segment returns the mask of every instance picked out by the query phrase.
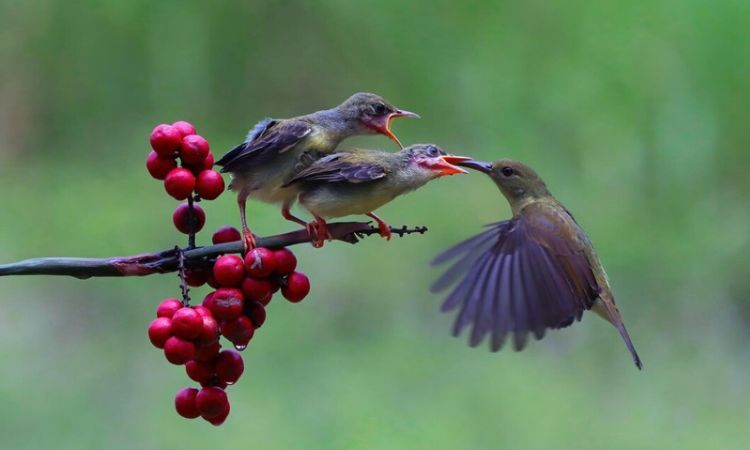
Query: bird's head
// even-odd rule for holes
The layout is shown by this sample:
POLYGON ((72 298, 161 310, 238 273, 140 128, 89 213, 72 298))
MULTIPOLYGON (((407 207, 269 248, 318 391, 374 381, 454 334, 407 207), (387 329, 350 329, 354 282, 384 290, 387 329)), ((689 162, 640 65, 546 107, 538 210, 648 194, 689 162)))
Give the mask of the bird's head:
POLYGON ((340 105, 337 108, 350 122, 364 134, 381 134, 386 136, 395 142, 402 148, 404 147, 390 129, 390 123, 393 118, 404 117, 419 118, 419 114, 397 108, 378 95, 370 93, 364 93, 360 92, 353 95, 340 105))
POLYGON ((464 174, 468 171, 456 166, 460 162, 469 160, 472 158, 448 154, 439 147, 433 144, 415 144, 404 149, 400 152, 405 155, 406 161, 410 170, 414 174, 415 178, 422 178, 428 180, 443 176, 458 174, 464 174))
POLYGON ((528 198, 541 198, 549 195, 546 185, 536 172, 528 166, 520 162, 507 159, 502 159, 491 163, 471 159, 458 162, 457 165, 477 170, 487 174, 496 184, 510 202, 513 203, 528 198))

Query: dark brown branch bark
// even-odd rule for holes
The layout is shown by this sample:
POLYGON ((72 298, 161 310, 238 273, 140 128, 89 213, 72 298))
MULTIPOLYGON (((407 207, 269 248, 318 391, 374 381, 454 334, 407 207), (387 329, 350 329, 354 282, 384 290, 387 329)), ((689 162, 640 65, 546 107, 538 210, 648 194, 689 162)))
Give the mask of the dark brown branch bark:
MULTIPOLYGON (((163 251, 123 257, 97 258, 76 258, 60 257, 36 258, 0 265, 0 276, 19 275, 47 275, 70 276, 81 279, 93 277, 142 276, 153 274, 173 272, 179 269, 179 249, 170 249, 163 251)), ((238 253, 242 251, 242 241, 215 245, 183 249, 184 264, 188 268, 208 267, 216 256, 227 253, 238 253)), ((365 222, 341 222, 328 224, 328 229, 334 239, 356 244, 361 237, 379 233, 378 229, 365 222)), ((257 238, 258 246, 276 248, 310 242, 311 238, 307 231, 303 229, 282 234, 257 238)), ((404 228, 391 228, 392 233, 401 236, 414 233, 422 234, 427 231, 426 227, 404 228)))

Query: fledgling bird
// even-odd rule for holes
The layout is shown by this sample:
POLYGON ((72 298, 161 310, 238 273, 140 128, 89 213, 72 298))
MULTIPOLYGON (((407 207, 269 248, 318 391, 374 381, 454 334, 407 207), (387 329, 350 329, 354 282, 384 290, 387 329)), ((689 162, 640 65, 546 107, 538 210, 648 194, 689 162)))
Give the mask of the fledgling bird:
POLYGON ((287 184, 295 186, 300 190, 299 203, 314 216, 315 221, 308 225, 308 229, 316 238, 312 245, 322 246, 324 239, 330 238, 326 228, 326 219, 363 213, 377 221, 381 236, 390 239, 391 235, 390 227, 373 212, 400 195, 416 189, 438 177, 468 172, 453 164, 470 159, 468 157, 449 155, 433 144, 415 144, 395 153, 371 150, 353 150, 331 154, 318 160, 295 175, 287 184))
POLYGON ((333 152, 344 139, 357 135, 380 134, 387 136, 402 147, 399 141, 389 128, 392 118, 403 117, 419 118, 417 114, 397 108, 379 96, 371 93, 356 93, 336 107, 289 119, 263 119, 251 129, 245 141, 231 150, 218 161, 217 165, 222 166, 222 172, 229 172, 233 175, 229 188, 236 193, 241 215, 243 238, 246 249, 254 247, 254 238, 247 225, 245 210, 246 198, 253 198, 264 202, 281 204, 283 218, 304 225, 304 221, 291 214, 290 209, 299 193, 294 187, 284 186, 291 176, 300 169, 300 164, 311 161, 333 152))
POLYGON ((491 163, 470 160, 458 164, 487 173, 509 202, 513 215, 512 219, 488 225, 489 230, 464 241, 438 256, 432 264, 454 261, 453 265, 432 285, 432 292, 444 290, 460 280, 443 303, 442 311, 447 312, 460 307, 453 329, 455 337, 468 325, 472 325, 469 344, 476 347, 489 333, 491 351, 498 351, 509 334, 513 336, 514 348, 518 351, 525 347, 529 333, 541 340, 546 330, 566 327, 582 317, 583 311, 591 309, 617 328, 637 367, 641 370, 642 364, 617 308, 606 274, 588 236, 563 205, 550 194, 544 182, 531 168, 517 161, 501 160, 491 163))

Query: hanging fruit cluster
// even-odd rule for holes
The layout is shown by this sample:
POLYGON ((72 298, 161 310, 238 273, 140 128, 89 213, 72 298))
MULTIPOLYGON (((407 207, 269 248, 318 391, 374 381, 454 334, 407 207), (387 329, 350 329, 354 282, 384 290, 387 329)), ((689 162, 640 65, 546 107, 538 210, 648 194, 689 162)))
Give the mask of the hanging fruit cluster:
MULTIPOLYGON (((163 350, 165 358, 172 364, 184 365, 188 377, 199 384, 200 388, 188 387, 181 389, 175 397, 175 407, 179 415, 188 418, 200 417, 217 426, 225 422, 230 410, 226 388, 236 382, 244 372, 244 360, 236 350, 222 349, 221 336, 232 344, 237 351, 245 350, 256 331, 266 321, 266 307, 279 289, 286 299, 294 303, 303 300, 311 288, 305 273, 296 271, 297 259, 287 248, 273 249, 257 247, 243 255, 226 254, 204 262, 203 266, 188 268, 180 264, 182 300, 168 297, 157 306, 156 317, 148 327, 148 336, 154 346, 163 350), (188 286, 197 287, 207 284, 215 289, 206 295, 201 305, 191 306, 188 286)), ((190 235, 188 247, 194 247, 195 235, 204 227, 206 215, 197 202, 216 199, 225 189, 221 174, 213 170, 213 157, 206 139, 195 133, 195 128, 188 122, 180 121, 170 125, 157 125, 150 137, 152 150, 147 157, 146 166, 152 177, 163 181, 166 192, 177 200, 188 200, 176 208, 173 214, 174 225, 180 232, 190 235)), ((214 244, 239 241, 241 236, 238 230, 228 225, 217 229, 212 238, 214 244)))

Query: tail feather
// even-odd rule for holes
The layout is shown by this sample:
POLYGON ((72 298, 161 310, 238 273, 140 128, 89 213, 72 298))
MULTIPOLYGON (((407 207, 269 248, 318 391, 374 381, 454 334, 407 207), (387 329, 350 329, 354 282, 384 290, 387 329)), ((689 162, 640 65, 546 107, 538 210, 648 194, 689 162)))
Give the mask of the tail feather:
POLYGON ((630 353, 635 364, 639 370, 642 370, 643 366, 642 362, 635 348, 631 338, 627 331, 618 309, 611 298, 607 298, 606 295, 599 298, 592 309, 595 312, 607 320, 615 326, 620 334, 627 348, 630 353))

